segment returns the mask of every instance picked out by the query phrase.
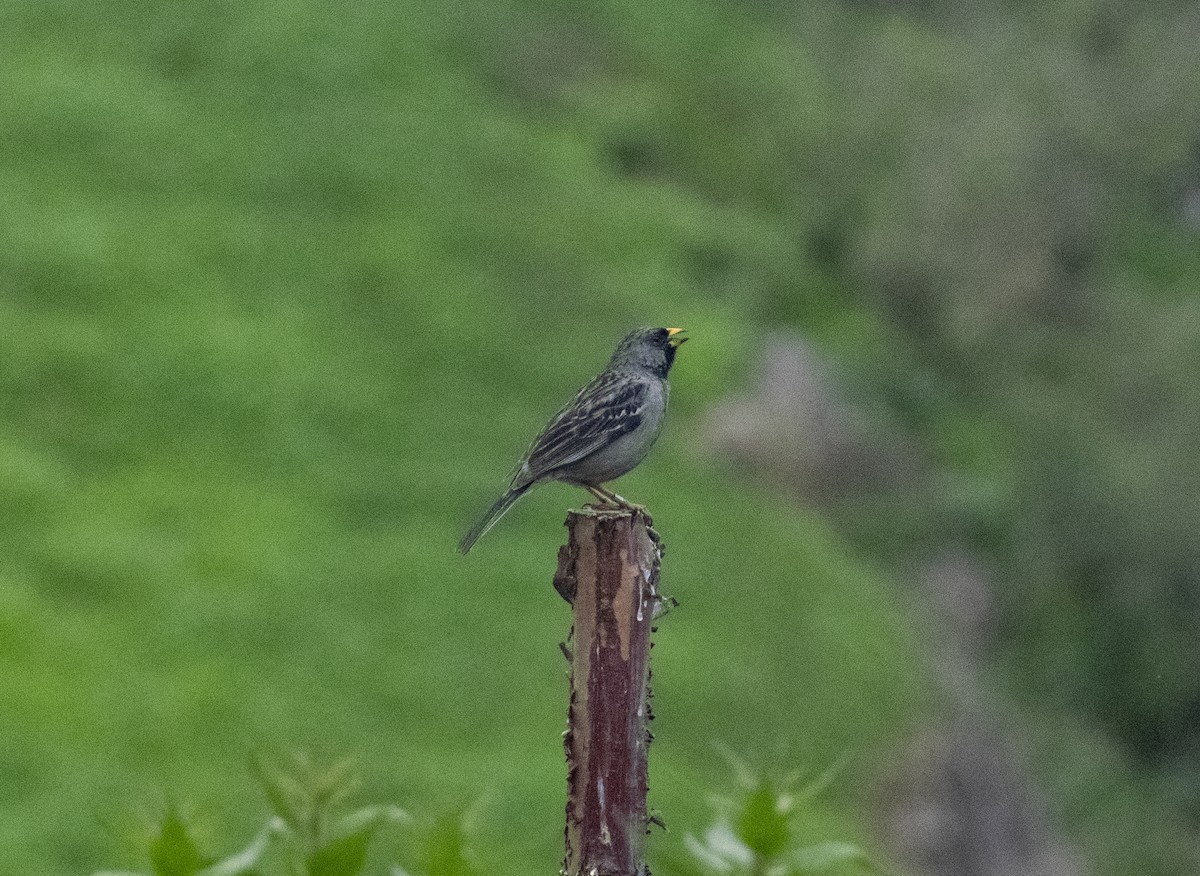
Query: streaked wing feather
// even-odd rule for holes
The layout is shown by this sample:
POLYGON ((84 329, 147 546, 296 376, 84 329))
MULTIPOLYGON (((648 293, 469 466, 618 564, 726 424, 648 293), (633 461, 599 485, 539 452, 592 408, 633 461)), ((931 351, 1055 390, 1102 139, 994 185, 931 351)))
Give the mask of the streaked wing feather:
POLYGON ((572 401, 554 417, 538 437, 526 455, 518 480, 534 480, 581 459, 637 428, 642 420, 648 387, 640 381, 626 381, 606 373, 581 390, 572 401))

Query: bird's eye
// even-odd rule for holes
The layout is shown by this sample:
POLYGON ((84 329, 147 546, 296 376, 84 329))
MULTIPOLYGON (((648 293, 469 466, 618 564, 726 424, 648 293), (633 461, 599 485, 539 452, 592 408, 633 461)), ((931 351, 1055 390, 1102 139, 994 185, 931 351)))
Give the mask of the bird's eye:
POLYGON ((657 337, 662 341, 666 341, 670 336, 670 332, 664 328, 660 329, 656 332, 657 337))

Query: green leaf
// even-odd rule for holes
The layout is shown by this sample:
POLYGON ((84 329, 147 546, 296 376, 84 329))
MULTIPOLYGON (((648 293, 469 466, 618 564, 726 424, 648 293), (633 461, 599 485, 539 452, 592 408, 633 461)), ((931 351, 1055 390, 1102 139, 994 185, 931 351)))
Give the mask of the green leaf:
POLYGON ((381 804, 363 807, 340 818, 332 830, 335 835, 345 835, 359 830, 370 825, 382 825, 385 821, 398 824, 412 822, 412 817, 402 808, 392 805, 386 805, 381 804))
POLYGON ((714 743, 714 747, 720 756, 727 762, 739 783, 749 790, 756 787, 759 781, 757 772, 729 746, 723 742, 719 741, 714 743))
POLYGON ((179 817, 174 807, 170 807, 159 832, 151 844, 150 853, 153 870, 156 876, 194 876, 212 861, 203 855, 190 835, 185 824, 179 817))
POLYGON ((276 767, 262 753, 255 753, 250 760, 251 769, 264 791, 272 810, 288 825, 295 830, 300 830, 306 821, 307 797, 301 785, 288 773, 276 767))
POLYGON ((320 772, 315 783, 317 794, 332 800, 340 800, 357 790, 360 784, 356 759, 347 757, 335 762, 320 772))
POLYGON ((356 831, 332 840, 307 858, 308 876, 356 876, 364 867, 369 844, 380 822, 376 821, 356 831))
POLYGON ((422 861, 425 876, 473 876, 476 872, 466 857, 466 844, 465 813, 455 811, 442 816, 436 821, 423 838, 422 861))
POLYGON ((272 833, 271 827, 267 825, 244 850, 217 862, 202 871, 201 876, 252 876, 269 844, 272 833))
POLYGON ((755 853, 735 834, 730 826, 722 820, 709 827, 701 841, 689 833, 684 836, 684 847, 706 870, 725 873, 740 867, 750 867, 755 862, 755 853))
POLYGON ((877 870, 876 866, 861 848, 846 842, 828 841, 796 850, 792 856, 792 863, 802 873, 821 873, 844 863, 856 863, 877 870))
POLYGON ((745 844, 761 858, 769 860, 779 854, 788 844, 791 832, 788 817, 787 797, 781 797, 769 783, 763 783, 747 797, 738 821, 738 835, 745 844))
POLYGON ((795 796, 801 801, 811 800, 826 790, 836 778, 838 778, 848 765, 850 761, 850 754, 844 754, 811 781, 800 789, 795 796))

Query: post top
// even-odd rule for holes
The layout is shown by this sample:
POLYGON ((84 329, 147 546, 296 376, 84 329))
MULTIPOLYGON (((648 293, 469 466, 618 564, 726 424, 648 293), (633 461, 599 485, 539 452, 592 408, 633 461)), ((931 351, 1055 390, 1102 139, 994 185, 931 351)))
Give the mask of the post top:
POLYGON ((583 516, 606 517, 632 517, 640 513, 644 514, 644 512, 631 508, 608 506, 596 506, 588 504, 578 509, 570 509, 569 513, 583 516))
POLYGON ((569 509, 567 524, 570 525, 571 520, 577 518, 591 518, 603 521, 615 521, 624 519, 634 523, 640 519, 648 529, 653 530, 653 519, 646 509, 640 506, 632 507, 596 506, 588 504, 578 509, 569 509))

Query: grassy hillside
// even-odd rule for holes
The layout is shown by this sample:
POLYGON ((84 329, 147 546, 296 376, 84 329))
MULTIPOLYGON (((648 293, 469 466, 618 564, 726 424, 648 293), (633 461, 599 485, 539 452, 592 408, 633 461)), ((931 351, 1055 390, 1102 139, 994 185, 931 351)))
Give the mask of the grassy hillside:
MULTIPOLYGON (((209 810, 218 835, 246 836, 261 812, 245 773, 245 754, 256 745, 295 745, 363 759, 371 793, 423 810, 487 792, 480 845, 500 873, 555 866, 561 837, 564 608, 549 586, 565 508, 585 497, 562 486, 534 492, 464 560, 452 548, 544 418, 601 365, 618 336, 640 322, 688 326, 695 339, 679 358, 670 424, 650 464, 624 481, 623 492, 651 505, 670 550, 663 580, 684 605, 662 625, 656 670, 658 724, 652 801, 674 827, 699 827, 707 815, 702 792, 724 781, 711 741, 759 753, 788 740, 797 762, 820 767, 844 752, 887 744, 919 706, 920 674, 890 584, 855 560, 817 518, 741 485, 698 453, 697 414, 736 383, 757 329, 755 285, 714 284, 694 266, 714 252, 732 255, 762 286, 793 252, 785 234, 751 209, 614 165, 611 140, 594 129, 608 95, 598 89, 584 118, 532 112, 511 90, 538 77, 538 56, 487 40, 527 21, 515 4, 478 23, 417 3, 360 3, 352 13, 321 3, 188 7, 63 2, 9 9, 0 28, 0 109, 7 135, 0 171, 0 515, 0 735, 0 847, 12 872, 69 874, 119 862, 99 822, 163 792, 209 810)), ((690 39, 718 27, 696 10, 690 39)), ((851 817, 833 814, 835 829, 851 834, 851 817)))
MULTIPOLYGON (((219 838, 244 838, 262 815, 244 764, 255 746, 295 746, 363 760, 370 794, 428 812, 484 794, 477 845, 498 873, 555 866, 560 844, 566 610, 549 586, 565 510, 587 496, 551 485, 527 497, 466 559, 452 550, 537 429, 636 324, 686 325, 667 428, 649 463, 620 484, 622 493, 650 505, 669 548, 664 581, 683 606, 660 630, 652 801, 673 828, 661 848, 707 820, 705 793, 727 781, 711 742, 759 755, 787 745, 796 764, 821 767, 847 751, 883 760, 909 727, 934 713, 918 642, 892 573, 947 545, 969 549, 995 580, 990 690, 1072 850, 1098 875, 1192 873, 1200 787, 1195 627, 1199 538, 1196 258, 1200 51, 1187 5, 1120 11, 1102 0, 969 9, 947 4, 623 2, 563 8, 535 2, 362 2, 350 8, 299 0, 247 5, 54 0, 0 10, 0 850, 13 872, 69 874, 120 863, 102 821, 163 794, 194 804, 219 838), (799 329, 839 371, 843 395, 889 440, 910 447, 925 482, 808 511, 702 450, 702 415, 745 382, 764 330, 799 329)), ((865 838, 864 771, 843 779, 813 828, 865 838)))

